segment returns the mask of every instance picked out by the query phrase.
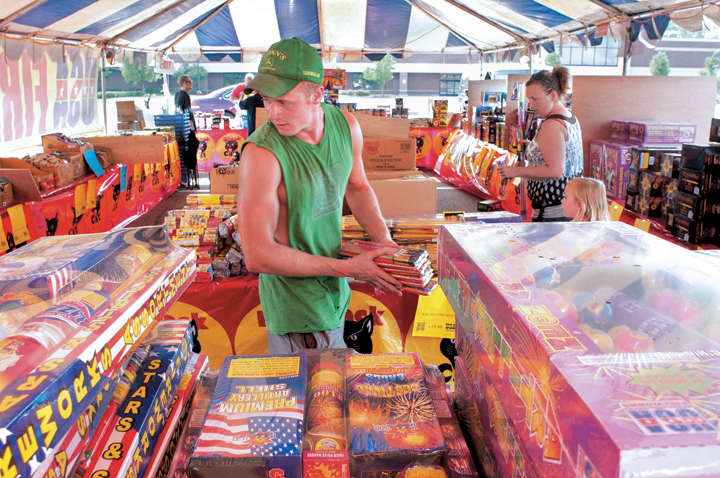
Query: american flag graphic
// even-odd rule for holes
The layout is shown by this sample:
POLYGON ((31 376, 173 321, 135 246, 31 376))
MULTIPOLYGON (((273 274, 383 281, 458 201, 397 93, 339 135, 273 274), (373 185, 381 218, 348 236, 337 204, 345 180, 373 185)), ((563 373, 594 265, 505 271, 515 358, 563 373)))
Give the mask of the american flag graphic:
POLYGON ((220 414, 215 407, 209 412, 195 451, 195 456, 226 456, 230 457, 291 456, 300 455, 302 438, 304 402, 299 400, 295 408, 286 408, 261 414, 220 414))

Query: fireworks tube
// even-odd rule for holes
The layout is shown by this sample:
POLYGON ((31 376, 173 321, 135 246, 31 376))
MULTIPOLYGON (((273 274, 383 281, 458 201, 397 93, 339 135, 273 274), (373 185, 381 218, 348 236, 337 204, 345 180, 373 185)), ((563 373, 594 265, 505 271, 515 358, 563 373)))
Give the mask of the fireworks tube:
POLYGON ((310 379, 310 391, 307 408, 306 419, 306 428, 302 444, 302 450, 345 450, 347 446, 347 436, 345 414, 345 381, 342 370, 336 365, 329 361, 320 361, 312 369, 310 379))

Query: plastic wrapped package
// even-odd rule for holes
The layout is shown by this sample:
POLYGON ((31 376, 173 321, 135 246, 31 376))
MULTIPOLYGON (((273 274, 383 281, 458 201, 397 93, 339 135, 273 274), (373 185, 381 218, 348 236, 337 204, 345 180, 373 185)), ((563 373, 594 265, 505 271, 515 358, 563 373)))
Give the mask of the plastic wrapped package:
POLYGON ((434 404, 424 379, 422 366, 416 353, 401 354, 353 355, 346 357, 347 402, 349 425, 351 472, 369 467, 390 464, 394 467, 402 467, 413 462, 433 464, 441 461, 448 450, 440 426, 434 404))
POLYGON ((125 230, 102 234, 42 238, 1 258, 3 301, 11 300, 18 290, 30 291, 51 306, 37 313, 0 342, 0 399, 5 405, 0 413, 0 427, 12 433, 7 442, 10 458, 16 461, 18 473, 30 476, 30 462, 45 466, 53 458, 47 453, 62 442, 82 414, 97 400, 108 381, 115 377, 128 352, 145 337, 192 280, 195 274, 193 253, 173 246, 161 226, 125 230), (43 448, 25 450, 21 460, 19 445, 29 425, 36 430, 44 429, 42 416, 34 412, 42 403, 54 410, 62 404, 66 411, 55 416, 56 431, 43 434, 43 448), (79 386, 67 388, 67 384, 74 382, 79 386))
POLYGON ((301 448, 305 402, 306 354, 259 356, 230 356, 225 359, 216 390, 194 453, 188 467, 188 475, 192 478, 225 477, 227 473, 265 477, 268 469, 276 469, 278 474, 288 478, 299 478, 301 474, 301 448))
MULTIPOLYGON (((717 263, 622 223, 556 223, 446 226, 440 234, 440 280, 456 316, 456 346, 467 373, 455 375, 469 382, 458 386, 458 402, 464 386, 477 389, 469 394, 485 423, 496 423, 489 411, 502 409, 509 429, 518 434, 514 446, 521 444, 538 476, 570 476, 590 472, 599 476, 658 476, 673 472, 679 476, 707 476, 720 468, 718 429, 720 405, 715 382, 720 379, 720 283, 717 279, 717 263), (498 398, 491 408, 476 402, 498 398)), ((497 462, 507 454, 503 441, 500 449, 493 450, 497 462)))

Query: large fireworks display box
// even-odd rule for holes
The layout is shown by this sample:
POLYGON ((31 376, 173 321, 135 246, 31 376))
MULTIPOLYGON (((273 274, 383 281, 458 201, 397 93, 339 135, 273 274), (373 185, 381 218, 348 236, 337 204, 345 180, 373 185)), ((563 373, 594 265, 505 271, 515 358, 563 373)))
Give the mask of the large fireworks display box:
POLYGON ((188 477, 193 478, 207 478, 235 476, 240 472, 244 478, 282 476, 286 478, 302 478, 301 449, 306 389, 306 354, 289 355, 247 356, 230 356, 225 359, 204 425, 188 468, 188 477))
POLYGON ((156 328, 159 332, 144 343, 153 348, 151 354, 144 362, 138 373, 138 377, 128 391, 127 396, 110 422, 110 433, 101 439, 101 456, 87 472, 92 476, 142 478, 152 457, 155 446, 163 429, 170 405, 177 390, 192 348, 193 341, 190 323, 186 319, 177 321, 162 321, 156 328))
POLYGON ((436 410, 424 377, 423 367, 416 353, 348 355, 346 359, 347 403, 349 423, 348 433, 350 441, 349 452, 352 471, 388 463, 401 468, 411 463, 440 464, 447 454, 447 445, 441 430, 436 410))
POLYGON ((439 264, 441 284, 456 314, 456 345, 463 370, 456 377, 458 402, 463 402, 466 416, 476 411, 488 439, 475 445, 490 449, 497 468, 507 473, 511 453, 523 463, 521 476, 555 477, 568 476, 711 476, 720 468, 720 441, 718 432, 720 361, 720 284, 717 280, 717 263, 632 227, 618 222, 443 226, 439 239, 439 264))
MULTIPOLYGON (((88 435, 84 426, 78 429, 78 419, 85 416, 91 429, 96 426, 95 418, 102 414, 112 390, 105 393, 116 380, 118 370, 193 279, 195 273, 194 252, 174 246, 162 227, 148 227, 91 235, 44 237, 0 258, 3 281, 0 286, 0 326, 7 335, 0 342, 0 426, 6 435, 0 446, 0 455, 13 471, 23 476, 31 476, 35 470, 47 468, 56 457, 57 447, 78 437, 86 443, 88 435), (26 321, 20 324, 14 322, 15 317, 26 321)), ((74 441, 73 449, 80 451, 74 441)))

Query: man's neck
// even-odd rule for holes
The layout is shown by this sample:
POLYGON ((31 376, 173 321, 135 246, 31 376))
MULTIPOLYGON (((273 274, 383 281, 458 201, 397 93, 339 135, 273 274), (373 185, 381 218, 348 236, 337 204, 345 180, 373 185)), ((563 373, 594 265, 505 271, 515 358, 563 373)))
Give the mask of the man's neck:
POLYGON ((315 109, 312 120, 307 127, 296 134, 297 138, 307 143, 315 145, 320 143, 323 139, 325 126, 324 115, 324 111, 321 105, 310 106, 315 109))

